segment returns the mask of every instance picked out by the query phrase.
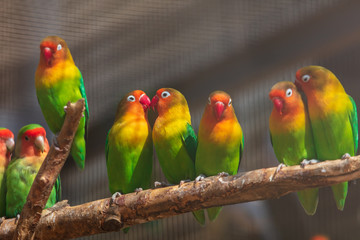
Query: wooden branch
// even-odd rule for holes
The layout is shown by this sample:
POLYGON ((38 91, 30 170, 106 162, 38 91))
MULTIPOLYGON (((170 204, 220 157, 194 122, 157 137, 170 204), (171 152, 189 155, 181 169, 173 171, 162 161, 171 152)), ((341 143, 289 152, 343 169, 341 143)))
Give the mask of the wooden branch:
MULTIPOLYGON (((278 198, 291 192, 313 187, 322 187, 360 178, 360 155, 346 160, 339 160, 327 161, 305 167, 295 166, 282 168, 270 182, 270 178, 274 173, 276 168, 261 169, 248 172, 236 176, 222 177, 217 176, 206 178, 198 183, 192 182, 164 188, 147 190, 137 193, 132 193, 120 196, 112 203, 110 198, 95 201, 72 207, 64 207, 54 212, 50 209, 42 211, 42 217, 35 233, 35 239, 67 239, 107 232, 118 231, 122 228, 131 226, 204 208, 260 200, 278 198)), ((15 230, 14 219, 4 220, 0 228, 0 239, 10 239, 15 230)))
POLYGON ((57 137, 57 147, 53 143, 34 181, 29 193, 25 204, 22 210, 16 230, 13 236, 13 240, 28 239, 32 239, 36 227, 41 217, 41 212, 45 206, 55 182, 69 154, 74 136, 85 108, 85 102, 83 98, 74 103, 68 103, 67 105, 65 121, 60 132, 57 137))

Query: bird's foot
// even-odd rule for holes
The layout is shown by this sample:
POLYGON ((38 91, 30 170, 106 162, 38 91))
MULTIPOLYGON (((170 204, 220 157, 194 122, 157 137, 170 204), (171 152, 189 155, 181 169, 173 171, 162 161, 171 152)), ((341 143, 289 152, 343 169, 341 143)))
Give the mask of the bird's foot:
POLYGON ((0 220, 0 225, 5 221, 5 217, 1 217, 0 220))
POLYGON ((181 180, 179 184, 179 186, 180 188, 183 184, 191 181, 190 179, 185 179, 187 180, 181 180))
POLYGON ((350 158, 352 156, 348 153, 344 153, 346 154, 342 155, 341 159, 344 160, 346 160, 350 158))
POLYGON ((55 148, 59 148, 59 144, 57 138, 58 140, 58 137, 59 133, 56 133, 52 140, 55 147, 55 148))
POLYGON ((303 168, 307 165, 315 164, 319 162, 319 160, 315 159, 309 159, 311 160, 304 159, 300 164, 301 168, 303 168))
POLYGON ((202 174, 201 174, 195 178, 195 183, 202 181, 206 176, 202 174))
POLYGON ((172 185, 164 182, 156 181, 155 180, 154 185, 155 188, 159 188, 171 186, 172 185))
POLYGON ((228 177, 229 175, 229 173, 225 172, 222 172, 218 173, 218 176, 221 177, 228 177))
POLYGON ((273 180, 280 170, 284 167, 286 167, 286 165, 282 163, 280 163, 277 167, 274 173, 270 176, 269 180, 271 181, 269 182, 273 181, 273 180))
POLYGON ((121 193, 119 192, 115 192, 112 196, 111 198, 110 205, 114 202, 116 198, 121 196, 121 193))
POLYGON ((15 220, 15 224, 17 224, 17 222, 18 222, 20 218, 20 214, 17 214, 15 220))
POLYGON ((136 188, 135 191, 135 193, 139 193, 139 192, 143 191, 143 188, 136 188))
POLYGON ((66 104, 64 107, 64 111, 66 114, 68 106, 66 104))

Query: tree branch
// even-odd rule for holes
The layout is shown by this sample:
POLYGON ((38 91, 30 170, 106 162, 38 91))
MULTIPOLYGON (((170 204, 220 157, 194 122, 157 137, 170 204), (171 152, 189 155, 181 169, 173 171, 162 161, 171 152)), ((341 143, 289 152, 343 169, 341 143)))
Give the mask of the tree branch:
MULTIPOLYGON (((217 176, 206 178, 198 183, 192 182, 164 188, 147 190, 137 193, 132 193, 120 196, 112 204, 110 198, 95 201, 72 207, 65 207, 55 211, 51 209, 42 211, 42 217, 35 233, 35 239, 67 239, 107 232, 118 231, 123 228, 204 208, 260 200, 279 198, 291 192, 313 187, 322 187, 360 178, 360 155, 349 159, 327 161, 312 165, 308 165, 304 168, 297 166, 283 167, 270 182, 270 178, 277 168, 260 169, 243 173, 237 176, 221 177, 217 176)), ((0 239, 10 239, 15 230, 14 218, 3 222, 0 229, 0 239)))
POLYGON ((13 236, 13 240, 28 239, 32 239, 36 227, 41 217, 41 212, 45 206, 55 182, 69 154, 74 136, 77 129, 85 107, 85 102, 83 98, 74 103, 68 103, 67 105, 65 121, 59 134, 56 141, 58 146, 52 145, 33 183, 22 211, 20 217, 16 230, 13 236))

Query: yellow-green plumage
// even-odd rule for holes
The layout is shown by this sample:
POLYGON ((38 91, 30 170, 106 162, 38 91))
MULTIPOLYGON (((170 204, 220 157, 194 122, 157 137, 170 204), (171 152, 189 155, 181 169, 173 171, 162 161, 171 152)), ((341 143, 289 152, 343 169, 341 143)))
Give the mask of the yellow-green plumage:
MULTIPOLYGON (((354 101, 345 91, 340 82, 334 74, 326 68, 319 66, 309 66, 298 70, 296 74, 296 83, 306 95, 310 121, 314 137, 314 142, 317 156, 319 160, 332 160, 341 158, 344 154, 349 153, 352 157, 356 154, 358 146, 358 122, 356 106, 354 101)), ((338 210, 343 210, 348 188, 347 182, 331 186, 337 206, 338 210)))
MULTIPOLYGON (((316 152, 309 118, 306 107, 303 102, 302 98, 295 85, 290 82, 279 82, 273 86, 268 97, 273 101, 274 105, 272 112, 269 119, 269 126, 272 145, 276 156, 279 162, 290 166, 299 164, 305 159, 316 159, 316 152)), ((318 203, 318 188, 297 191, 297 193, 299 200, 305 211, 309 215, 314 215, 316 211, 318 203)))
MULTIPOLYGON (((192 127, 191 126, 191 119, 189 109, 185 97, 177 90, 170 88, 163 88, 158 90, 152 101, 152 105, 156 108, 159 114, 154 125, 152 134, 154 145, 159 162, 166 179, 173 184, 177 184, 182 180, 195 180, 195 157, 197 145, 197 139, 192 127)), ((200 224, 205 224, 204 210, 200 210, 192 213, 200 224)))
MULTIPOLYGON (((6 186, 7 190, 6 197, 6 217, 14 217, 18 214, 20 214, 35 177, 49 150, 49 146, 46 137, 45 131, 39 124, 31 124, 24 127, 19 132, 15 152, 15 157, 10 163, 6 171, 6 186), (42 137, 42 146, 40 147, 36 140, 39 136, 42 137)), ((58 178, 46 204, 45 208, 48 208, 54 205, 60 198, 60 194, 61 190, 60 185, 60 178, 58 178)))
MULTIPOLYGON (((242 130, 236 116, 232 105, 230 96, 226 93, 221 91, 216 91, 210 94, 208 103, 205 108, 199 127, 198 142, 195 165, 196 169, 196 175, 201 175, 210 176, 225 172, 231 175, 237 174, 238 169, 243 150, 243 142, 244 140, 242 130), (216 109, 218 105, 221 109, 216 109)), ((217 207, 207 209, 209 220, 214 221, 220 212, 221 207, 217 207)))
POLYGON ((137 188, 141 188, 146 189, 150 187, 153 161, 153 148, 151 130, 147 117, 147 104, 144 111, 145 102, 150 103, 150 101, 143 91, 137 90, 126 95, 119 104, 116 116, 114 123, 107 136, 106 149, 106 160, 109 183, 109 188, 111 193, 119 192, 124 193, 132 192, 137 188), (135 101, 131 102, 127 100, 132 96, 135 101), (141 102, 144 102, 143 106, 141 102))
POLYGON ((59 132, 65 119, 65 112, 64 108, 68 102, 75 102, 81 98, 85 98, 85 108, 84 117, 81 118, 78 129, 75 135, 71 151, 71 154, 79 168, 83 169, 85 164, 87 124, 89 117, 88 105, 82 76, 75 64, 65 41, 59 37, 51 36, 46 38, 41 42, 40 49, 40 61, 35 76, 35 83, 37 98, 45 119, 51 130, 55 134, 59 132))

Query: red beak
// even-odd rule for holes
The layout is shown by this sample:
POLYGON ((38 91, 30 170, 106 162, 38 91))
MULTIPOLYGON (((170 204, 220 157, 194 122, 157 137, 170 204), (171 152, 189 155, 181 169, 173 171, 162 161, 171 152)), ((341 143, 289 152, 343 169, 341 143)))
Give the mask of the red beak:
POLYGON ((151 103, 149 98, 145 93, 141 95, 139 99, 139 101, 142 105, 145 111, 149 108, 151 103))
POLYGON ((43 54, 47 63, 49 63, 53 55, 53 53, 51 49, 52 48, 46 47, 44 47, 43 50, 43 54))
POLYGON ((220 120, 225 109, 225 104, 222 102, 221 101, 217 101, 215 104, 215 114, 218 121, 220 120))
POLYGON ((155 109, 157 106, 159 99, 156 95, 152 98, 152 100, 150 106, 153 110, 154 112, 155 110, 155 109))
POLYGON ((279 113, 281 115, 282 115, 283 103, 283 102, 280 98, 276 97, 275 97, 272 99, 274 106, 279 113))

